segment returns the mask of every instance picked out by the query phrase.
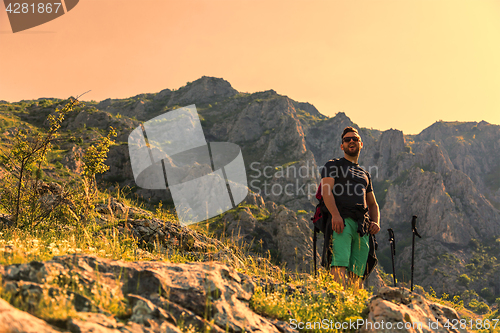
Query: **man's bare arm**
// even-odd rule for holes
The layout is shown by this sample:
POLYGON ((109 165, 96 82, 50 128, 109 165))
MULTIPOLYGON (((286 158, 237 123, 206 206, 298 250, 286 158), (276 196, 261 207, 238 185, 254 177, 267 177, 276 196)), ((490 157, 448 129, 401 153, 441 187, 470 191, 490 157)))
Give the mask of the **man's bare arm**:
POLYGON ((321 181, 323 199, 326 206, 332 216, 332 227, 334 231, 338 233, 342 233, 344 228, 344 222, 337 208, 335 203, 335 199, 332 192, 335 182, 333 178, 329 177, 324 177, 321 181))

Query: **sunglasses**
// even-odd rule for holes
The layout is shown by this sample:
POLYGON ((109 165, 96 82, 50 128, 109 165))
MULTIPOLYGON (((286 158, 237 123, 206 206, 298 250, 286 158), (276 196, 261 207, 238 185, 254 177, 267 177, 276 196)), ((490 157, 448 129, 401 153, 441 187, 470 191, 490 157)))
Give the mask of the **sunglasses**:
POLYGON ((355 142, 359 142, 360 140, 360 138, 356 137, 344 137, 343 140, 344 143, 347 143, 351 141, 351 140, 355 142))

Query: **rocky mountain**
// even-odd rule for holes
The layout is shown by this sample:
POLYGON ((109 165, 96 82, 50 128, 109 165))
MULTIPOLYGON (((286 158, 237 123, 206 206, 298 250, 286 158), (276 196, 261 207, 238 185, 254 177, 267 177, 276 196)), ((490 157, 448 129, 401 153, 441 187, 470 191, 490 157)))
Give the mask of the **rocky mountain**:
MULTIPOLYGON (((270 250, 291 269, 308 267, 296 261, 302 257, 307 264, 312 257, 309 219, 315 204, 314 196, 319 180, 318 168, 330 159, 342 156, 340 134, 344 127, 353 126, 359 129, 364 145, 359 161, 372 175, 375 193, 380 205, 382 229, 378 237, 380 262, 387 272, 392 271, 385 229, 395 229, 397 242, 396 271, 400 281, 409 281, 409 260, 411 256, 411 216, 418 215, 418 228, 423 238, 417 240, 415 282, 427 288, 432 286, 438 294, 445 292, 454 295, 473 290, 491 303, 500 293, 498 254, 500 250, 500 157, 500 126, 483 122, 436 122, 417 135, 407 135, 396 129, 384 131, 362 128, 353 123, 343 111, 330 118, 323 115, 312 105, 295 101, 272 90, 250 94, 237 92, 225 79, 203 77, 176 90, 165 89, 158 93, 141 94, 127 99, 109 99, 93 104, 92 110, 80 110, 69 118, 63 129, 79 133, 85 128, 94 128, 97 133, 111 125, 119 129, 118 145, 111 148, 108 162, 111 168, 102 179, 111 183, 134 186, 126 142, 130 132, 142 122, 181 106, 196 104, 207 141, 237 143, 242 149, 250 189, 261 197, 253 205, 222 216, 219 224, 248 242, 262 243, 261 250, 270 250), (459 277, 465 274, 472 280, 467 286, 459 284, 459 277)), ((168 192, 133 188, 134 192, 153 202, 172 200, 168 192)), ((36 103, 23 116, 26 121, 39 122, 50 110, 36 103)), ((67 153, 61 161, 70 170, 77 170, 74 155, 78 154, 78 142, 66 148, 67 153)))

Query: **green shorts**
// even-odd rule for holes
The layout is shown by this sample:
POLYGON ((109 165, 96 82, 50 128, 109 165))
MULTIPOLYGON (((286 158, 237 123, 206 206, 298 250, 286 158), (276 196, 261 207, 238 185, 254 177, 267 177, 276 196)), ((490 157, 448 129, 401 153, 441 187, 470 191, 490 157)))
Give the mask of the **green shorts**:
POLYGON ((345 218, 345 226, 342 233, 339 234, 333 230, 332 243, 333 253, 331 266, 340 266, 347 267, 347 270, 361 277, 364 275, 369 251, 369 235, 367 234, 362 237, 357 233, 358 225, 352 218, 345 218))

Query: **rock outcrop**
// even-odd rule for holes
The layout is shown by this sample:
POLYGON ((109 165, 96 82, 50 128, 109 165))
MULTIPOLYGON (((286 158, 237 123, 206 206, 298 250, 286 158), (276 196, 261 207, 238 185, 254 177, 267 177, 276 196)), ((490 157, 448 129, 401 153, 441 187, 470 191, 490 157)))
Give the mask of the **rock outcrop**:
POLYGON ((19 310, 15 308, 3 299, 0 299, 0 332, 13 332, 42 333, 53 333, 60 332, 44 321, 39 319, 34 316, 27 313, 19 310))
POLYGON ((75 173, 80 174, 83 170, 83 163, 82 159, 83 155, 83 150, 82 148, 75 145, 73 145, 69 150, 68 152, 63 158, 61 162, 67 169, 75 173))
POLYGON ((460 318, 454 309, 437 303, 433 303, 429 301, 424 297, 416 293, 409 293, 409 290, 388 287, 384 287, 375 295, 369 300, 368 315, 364 327, 359 331, 363 333, 372 332, 405 332, 412 333, 417 332, 426 333, 467 332, 467 329, 462 329, 456 323, 460 321, 460 318), (456 329, 451 328, 455 324, 456 329))
POLYGON ((312 240, 310 223, 304 215, 300 215, 282 205, 278 206, 272 201, 265 203, 261 196, 251 192, 245 202, 248 206, 226 213, 222 219, 224 226, 221 236, 230 238, 234 242, 241 245, 253 244, 253 252, 265 255, 269 254, 280 264, 284 265, 288 271, 297 272, 311 272, 312 262, 312 240))
POLYGON ((276 325, 286 327, 283 323, 266 319, 254 313, 249 307, 248 303, 254 292, 255 284, 249 277, 225 265, 216 262, 179 264, 160 262, 126 262, 100 258, 88 255, 66 255, 44 262, 32 262, 28 264, 0 266, 0 270, 2 289, 10 295, 11 300, 16 300, 17 304, 32 304, 32 310, 39 304, 46 304, 46 312, 56 305, 51 299, 57 299, 58 306, 64 303, 67 316, 50 324, 13 308, 6 301, 0 300, 0 332, 56 332, 62 329, 72 332, 181 332, 181 328, 193 327, 198 332, 210 327, 212 332, 281 332, 276 325))
POLYGON ((164 220, 154 217, 150 212, 137 208, 128 206, 113 198, 109 198, 108 202, 104 204, 99 204, 95 210, 101 215, 98 224, 105 229, 109 225, 116 226, 119 233, 130 235, 138 241, 141 246, 160 249, 167 252, 172 251, 182 251, 202 261, 217 260, 225 263, 234 268, 241 268, 242 264, 241 259, 237 255, 218 240, 207 236, 191 229, 172 222, 171 220, 164 220), (114 221, 118 221, 117 225, 114 221))

